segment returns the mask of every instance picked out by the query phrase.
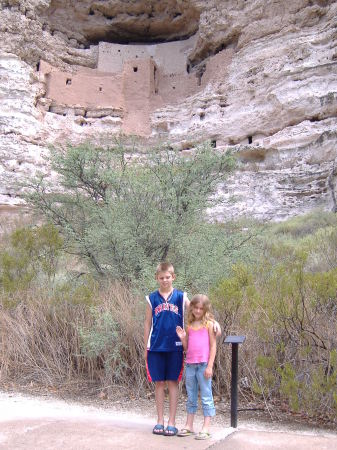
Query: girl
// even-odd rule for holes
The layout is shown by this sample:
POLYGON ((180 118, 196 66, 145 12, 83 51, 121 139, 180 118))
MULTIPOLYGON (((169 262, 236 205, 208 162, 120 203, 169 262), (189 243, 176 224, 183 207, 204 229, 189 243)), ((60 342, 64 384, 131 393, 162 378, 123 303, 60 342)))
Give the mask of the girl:
POLYGON ((187 403, 187 417, 185 427, 177 434, 180 436, 188 436, 194 434, 193 429, 194 416, 197 410, 198 402, 198 390, 200 389, 204 420, 202 430, 196 435, 195 439, 207 439, 211 436, 209 430, 211 417, 215 415, 215 411, 213 399, 211 382, 213 371, 213 367, 216 351, 216 339, 213 330, 213 317, 210 311, 210 301, 206 295, 198 294, 193 297, 189 306, 187 321, 187 333, 179 326, 176 327, 176 331, 181 341, 186 352, 186 386, 188 398, 187 403))

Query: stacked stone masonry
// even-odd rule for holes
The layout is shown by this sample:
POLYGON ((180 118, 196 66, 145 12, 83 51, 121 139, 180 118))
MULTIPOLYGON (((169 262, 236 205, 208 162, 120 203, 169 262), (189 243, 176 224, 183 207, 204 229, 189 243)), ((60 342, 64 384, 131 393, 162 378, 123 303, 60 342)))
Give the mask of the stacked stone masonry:
MULTIPOLYGON (((115 44, 103 42, 98 44, 98 57, 97 68, 93 69, 80 67, 73 73, 60 70, 41 60, 39 64, 40 81, 45 84, 45 96, 40 102, 43 108, 48 98, 48 111, 61 114, 72 113, 88 117, 88 112, 104 110, 107 115, 115 111, 116 116, 122 118, 121 129, 124 133, 147 136, 151 134, 150 116, 157 108, 170 104, 177 104, 185 100, 189 96, 197 93, 201 88, 201 80, 194 73, 188 74, 188 55, 192 50, 195 43, 195 36, 187 40, 157 44, 137 45, 115 44)), ((210 61, 208 73, 209 80, 214 65, 210 61)), ((223 54, 224 61, 228 57, 228 53, 224 49, 223 54)))

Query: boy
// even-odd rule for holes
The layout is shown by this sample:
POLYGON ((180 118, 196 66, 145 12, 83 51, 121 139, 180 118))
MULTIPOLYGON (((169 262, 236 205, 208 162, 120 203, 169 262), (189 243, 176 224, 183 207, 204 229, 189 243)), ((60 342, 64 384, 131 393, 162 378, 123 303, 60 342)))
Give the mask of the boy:
MULTIPOLYGON (((183 349, 182 344, 176 333, 176 326, 184 328, 184 309, 189 306, 189 301, 185 292, 173 288, 172 284, 175 279, 175 275, 173 265, 169 263, 160 263, 156 270, 156 279, 160 288, 146 297, 147 303, 144 330, 145 358, 148 377, 149 381, 155 382, 155 393, 157 413, 157 423, 153 429, 153 433, 158 435, 173 436, 177 434, 178 430, 175 426, 175 420, 178 398, 178 382, 182 379, 183 367, 183 349), (164 410, 165 384, 167 380, 169 395, 169 418, 167 428, 164 427, 164 410)), ((222 333, 219 324, 214 321, 214 330, 217 336, 222 333)))
POLYGON ((186 293, 173 288, 172 284, 175 279, 174 269, 171 263, 161 263, 157 266, 156 279, 160 288, 146 297, 147 302, 144 331, 145 357, 148 376, 149 381, 155 382, 155 393, 157 413, 157 423, 153 429, 153 433, 158 435, 173 436, 177 434, 178 430, 175 426, 175 420, 178 397, 178 383, 181 379, 183 371, 183 349, 182 344, 176 333, 176 326, 184 327, 184 309, 188 302, 186 293), (169 416, 168 425, 164 429, 164 410, 165 384, 167 380, 169 395, 169 416))

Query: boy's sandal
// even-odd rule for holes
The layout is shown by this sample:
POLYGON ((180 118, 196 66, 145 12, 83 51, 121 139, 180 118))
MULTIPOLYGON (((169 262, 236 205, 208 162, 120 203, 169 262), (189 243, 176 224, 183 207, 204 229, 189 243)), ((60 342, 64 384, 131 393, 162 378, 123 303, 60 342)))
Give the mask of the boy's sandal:
POLYGON ((177 435, 178 431, 178 429, 176 427, 172 426, 168 425, 170 426, 167 426, 164 432, 164 435, 167 436, 173 436, 177 435))
POLYGON ((153 434, 158 435, 164 435, 164 426, 161 424, 156 424, 153 429, 152 432, 153 434))
POLYGON ((210 438, 211 436, 212 435, 208 432, 199 432, 195 437, 196 440, 205 440, 210 438))
POLYGON ((195 434, 194 432, 188 429, 184 428, 182 429, 178 432, 177 436, 184 437, 190 436, 195 434))

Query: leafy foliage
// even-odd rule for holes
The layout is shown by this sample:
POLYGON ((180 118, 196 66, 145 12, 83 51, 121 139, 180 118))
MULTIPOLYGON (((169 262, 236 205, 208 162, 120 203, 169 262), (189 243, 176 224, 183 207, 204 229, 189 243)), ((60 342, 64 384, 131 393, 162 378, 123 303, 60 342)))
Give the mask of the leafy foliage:
POLYGON ((120 142, 108 148, 94 148, 88 145, 53 150, 53 168, 59 175, 62 188, 56 192, 51 190, 42 178, 31 183, 27 200, 63 231, 68 251, 83 258, 101 275, 108 274, 114 278, 128 283, 133 280, 148 281, 153 278, 153 267, 160 261, 168 259, 174 262, 181 261, 178 268, 186 267, 189 261, 188 248, 194 241, 198 242, 205 229, 204 217, 206 209, 216 203, 215 193, 219 182, 224 180, 234 167, 235 162, 232 156, 214 151, 208 144, 201 146, 191 153, 183 154, 174 148, 152 149, 145 155, 131 153, 120 142))
POLYGON ((80 327, 79 330, 81 349, 84 355, 90 359, 98 359, 101 363, 107 376, 113 374, 114 381, 120 381, 123 376, 123 372, 127 367, 125 361, 121 355, 121 350, 123 347, 118 324, 111 313, 112 312, 99 310, 97 307, 90 307, 90 314, 92 318, 92 322, 90 327, 80 327))
MULTIPOLYGON (((288 403, 290 409, 294 411, 302 410, 311 415, 316 415, 318 408, 321 414, 334 417, 336 410, 337 373, 335 363, 337 347, 336 331, 337 323, 337 267, 319 263, 318 257, 322 241, 317 241, 317 236, 324 236, 324 247, 330 249, 330 256, 336 251, 335 234, 331 224, 336 220, 334 216, 324 215, 329 220, 324 227, 320 224, 318 230, 311 230, 311 234, 298 230, 296 234, 297 238, 293 239, 286 233, 273 235, 271 231, 261 239, 263 243, 259 263, 249 267, 245 265, 234 266, 231 276, 225 278, 211 290, 212 304, 216 307, 220 322, 228 334, 236 333, 247 335, 246 352, 249 356, 245 363, 249 376, 251 392, 262 396, 266 401, 278 399, 288 403), (311 270, 315 260, 315 271, 311 270)), ((288 227, 284 223, 283 230, 288 227)))
POLYGON ((28 287, 35 278, 39 275, 43 275, 50 281, 55 276, 58 266, 59 257, 63 244, 63 240, 55 226, 50 224, 46 224, 39 227, 25 227, 16 229, 9 237, 9 242, 0 253, 0 283, 5 291, 10 292, 28 287))

